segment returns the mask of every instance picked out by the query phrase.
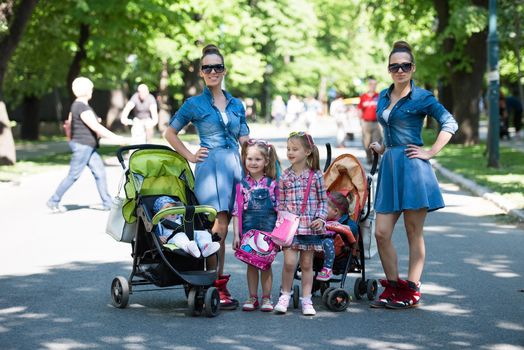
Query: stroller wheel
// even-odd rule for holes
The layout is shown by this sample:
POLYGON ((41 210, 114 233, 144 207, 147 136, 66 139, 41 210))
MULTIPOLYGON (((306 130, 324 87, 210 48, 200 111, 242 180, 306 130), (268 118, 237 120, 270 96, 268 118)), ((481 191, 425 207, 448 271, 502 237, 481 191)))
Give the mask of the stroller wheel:
POLYGON ((293 288, 293 306, 296 310, 297 309, 299 305, 300 295, 300 289, 298 285, 294 285, 293 288))
POLYGON ((114 307, 121 308, 125 308, 128 304, 130 291, 129 287, 129 283, 127 279, 121 276, 117 276, 117 277, 113 279, 111 287, 111 293, 112 303, 114 307))
POLYGON ((356 300, 360 300, 362 299, 363 291, 363 286, 365 289, 365 286, 363 284, 364 281, 360 277, 355 280, 354 289, 354 295, 356 300))
POLYGON ((220 311, 220 298, 218 290, 214 287, 211 287, 206 290, 205 294, 204 305, 204 310, 207 317, 214 317, 218 315, 220 311))
POLYGON ((328 293, 327 304, 329 309, 338 312, 346 310, 349 305, 350 301, 350 297, 348 292, 341 288, 336 288, 328 293))
POLYGON ((367 292, 367 296, 368 300, 372 301, 375 300, 377 294, 378 286, 377 282, 375 279, 371 279, 366 281, 367 292))
POLYGON ((330 292, 336 289, 335 287, 328 287, 327 290, 326 288, 322 294, 322 301, 325 307, 329 308, 328 301, 328 296, 330 292))
POLYGON ((201 313, 203 309, 203 299, 201 294, 203 294, 198 289, 194 287, 190 289, 188 296, 188 310, 190 315, 193 316, 199 316, 201 313))

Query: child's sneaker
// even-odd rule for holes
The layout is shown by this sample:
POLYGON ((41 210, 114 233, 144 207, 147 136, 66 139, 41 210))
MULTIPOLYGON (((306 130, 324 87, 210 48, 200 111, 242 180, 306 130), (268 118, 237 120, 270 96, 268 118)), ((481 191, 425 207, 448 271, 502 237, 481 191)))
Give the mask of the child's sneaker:
POLYGON ((313 304, 311 298, 311 297, 307 298, 301 298, 301 302, 302 310, 303 315, 308 316, 312 316, 316 315, 316 312, 313 306, 313 304))
POLYGON ((261 311, 265 312, 269 312, 273 311, 274 308, 270 298, 269 296, 267 297, 263 297, 262 301, 261 310, 261 311))
POLYGON ((187 245, 185 251, 192 256, 196 258, 199 258, 201 255, 201 253, 195 241, 190 241, 187 245))
POLYGON ((279 298, 277 305, 274 307, 274 311, 277 313, 286 313, 289 303, 291 295, 289 294, 282 294, 279 298))
POLYGON ((390 281, 382 279, 378 280, 384 289, 382 293, 380 294, 378 298, 370 303, 370 307, 375 308, 383 308, 392 300, 396 293, 398 288, 398 285, 396 281, 390 281))
POLYGON ((332 275, 332 269, 325 267, 323 267, 321 271, 317 274, 316 279, 316 280, 321 281, 328 281, 331 279, 332 275))
POLYGON ((419 281, 416 285, 414 282, 402 280, 398 279, 398 291, 392 299, 385 306, 391 309, 405 309, 418 306, 420 301, 421 296, 420 289, 421 284, 419 281))
POLYGON ((259 304, 257 296, 251 296, 243 305, 242 310, 245 311, 253 311, 259 307, 259 304))
POLYGON ((220 243, 216 242, 210 242, 212 243, 205 244, 202 249, 202 256, 204 257, 208 257, 213 254, 217 252, 220 248, 220 243))

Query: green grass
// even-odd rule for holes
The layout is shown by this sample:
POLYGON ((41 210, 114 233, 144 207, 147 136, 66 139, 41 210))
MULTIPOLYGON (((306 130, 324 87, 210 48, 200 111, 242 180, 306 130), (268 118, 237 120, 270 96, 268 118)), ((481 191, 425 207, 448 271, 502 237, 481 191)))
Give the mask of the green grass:
MULTIPOLYGON (((13 166, 0 166, 0 182, 17 181, 21 176, 39 173, 49 170, 56 169, 60 167, 68 167, 72 153, 67 153, 62 153, 42 156, 28 160, 20 160, 13 166)), ((117 150, 120 146, 101 146, 97 151, 105 158, 115 156, 117 150)))
MULTIPOLYGON (((0 166, 0 182, 7 182, 16 181, 22 176, 35 174, 62 167, 66 167, 69 165, 71 154, 70 152, 39 156, 25 160, 20 160, 13 166, 0 166)), ((49 136, 47 137, 42 137, 37 141, 14 140, 16 145, 36 145, 40 143, 66 141, 65 136, 49 136)), ((104 158, 115 156, 118 146, 101 145, 98 151, 104 158)), ((198 135, 192 134, 184 134, 179 136, 184 141, 190 143, 198 142, 198 135)), ((167 144, 163 138, 158 137, 153 139, 152 143, 159 144, 167 144)))
MULTIPOLYGON (((476 182, 480 185, 490 189, 517 203, 518 208, 524 208, 524 153, 507 147, 500 147, 499 168, 492 168, 487 166, 486 146, 484 142, 478 145, 468 146, 449 144, 440 152, 436 158, 441 165, 448 169, 476 182)), ((436 135, 435 131, 431 130, 424 130, 424 143, 429 146, 434 142, 436 135)))

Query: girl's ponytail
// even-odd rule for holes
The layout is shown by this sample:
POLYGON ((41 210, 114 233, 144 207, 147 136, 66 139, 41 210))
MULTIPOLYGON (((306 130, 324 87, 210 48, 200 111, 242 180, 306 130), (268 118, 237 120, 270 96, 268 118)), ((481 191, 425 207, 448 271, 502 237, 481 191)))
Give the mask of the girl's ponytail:
POLYGON ((320 162, 319 151, 316 145, 313 145, 311 148, 311 154, 308 156, 307 161, 308 164, 311 169, 316 170, 320 170, 320 162))
POLYGON ((278 179, 279 175, 280 163, 276 151, 275 147, 271 144, 269 144, 268 147, 268 165, 267 165, 265 170, 266 176, 270 177, 275 180, 278 179))

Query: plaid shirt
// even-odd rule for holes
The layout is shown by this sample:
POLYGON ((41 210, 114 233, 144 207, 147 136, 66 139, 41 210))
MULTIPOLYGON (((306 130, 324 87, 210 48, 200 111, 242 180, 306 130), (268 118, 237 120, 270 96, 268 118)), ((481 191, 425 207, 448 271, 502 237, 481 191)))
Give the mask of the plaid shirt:
POLYGON ((304 197, 304 193, 307 187, 310 169, 305 169, 302 173, 297 175, 290 167, 284 171, 279 180, 279 211, 288 211, 296 215, 300 215, 300 221, 297 235, 308 235, 325 234, 324 229, 319 231, 315 231, 310 228, 312 221, 319 218, 325 221, 327 216, 327 196, 322 172, 320 170, 314 171, 310 192, 304 214, 300 213, 304 197))
MULTIPOLYGON (((247 210, 251 194, 251 191, 257 188, 268 188, 269 194, 274 208, 278 208, 278 183, 276 180, 272 180, 269 187, 267 185, 268 177, 264 176, 258 181, 254 180, 249 174, 244 177, 244 181, 246 181, 250 186, 249 190, 243 186, 242 182, 239 183, 240 189, 243 195, 243 202, 244 204, 243 211, 247 210)), ((234 207, 232 212, 232 216, 238 216, 238 204, 235 197, 234 207)))

